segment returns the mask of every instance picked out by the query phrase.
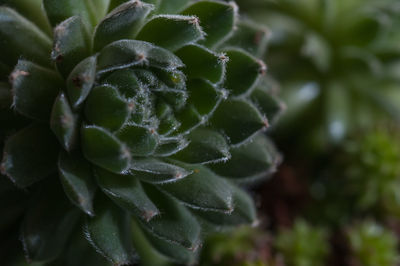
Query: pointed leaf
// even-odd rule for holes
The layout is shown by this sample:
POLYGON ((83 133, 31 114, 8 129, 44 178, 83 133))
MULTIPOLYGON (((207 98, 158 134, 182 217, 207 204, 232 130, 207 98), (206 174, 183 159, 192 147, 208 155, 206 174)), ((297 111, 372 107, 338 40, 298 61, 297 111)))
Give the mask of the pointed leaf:
POLYGON ((141 222, 145 228, 158 237, 173 243, 179 244, 189 249, 193 249, 197 247, 199 243, 200 226, 199 225, 191 213, 181 204, 176 200, 160 192, 154 187, 150 185, 146 185, 145 190, 160 211, 160 215, 156 216, 150 221, 146 223, 141 222))
POLYGON ((77 64, 90 55, 90 44, 89 35, 80 17, 78 16, 74 16, 62 22, 55 28, 54 33, 54 40, 53 49, 51 55, 52 58, 56 63, 58 71, 66 78, 77 64))
POLYGON ((144 3, 139 0, 129 1, 121 5, 116 8, 105 17, 97 26, 95 30, 94 37, 94 50, 98 51, 105 46, 111 42, 123 39, 133 39, 140 28, 141 28, 144 21, 147 16, 153 8, 153 6, 149 4, 144 3))
POLYGON ((178 244, 165 240, 161 239, 150 232, 146 229, 141 226, 134 220, 132 220, 131 225, 134 244, 141 258, 142 265, 152 265, 156 263, 160 263, 163 265, 168 262, 172 261, 172 262, 184 265, 192 265, 195 261, 196 255, 195 250, 190 250, 178 244))
POLYGON ((262 87, 258 87, 251 93, 250 98, 251 100, 258 109, 268 120, 269 121, 273 122, 277 117, 283 110, 285 105, 281 102, 275 97, 268 92, 268 88, 264 86, 262 87))
POLYGON ((93 176, 90 164, 84 159, 82 155, 76 152, 72 154, 69 154, 64 151, 61 151, 59 157, 58 163, 59 175, 66 194, 72 202, 81 209, 87 214, 93 216, 93 199, 96 188, 93 178, 93 176))
POLYGON ((172 51, 175 51, 184 46, 190 43, 194 43, 203 38, 204 34, 200 26, 197 18, 193 16, 164 15, 160 15, 153 18, 148 22, 146 24, 137 35, 136 39, 150 42, 172 51))
POLYGON ((95 249, 99 253, 102 255, 115 265, 120 265, 133 264, 134 260, 134 252, 130 238, 130 227, 128 214, 117 207, 108 198, 99 195, 95 202, 95 210, 96 216, 92 218, 87 218, 84 227, 86 238, 95 249))
POLYGON ((42 121, 48 121, 54 101, 63 85, 61 77, 55 72, 49 69, 40 66, 28 61, 20 60, 11 75, 11 79, 13 94, 13 105, 17 111, 25 116, 42 121))
POLYGON ((95 171, 98 184, 104 193, 118 205, 128 211, 132 213, 141 219, 147 222, 160 213, 158 209, 146 194, 140 182, 137 178, 130 175, 118 175, 99 168, 98 167, 95 171))
POLYGON ((208 80, 215 84, 220 81, 224 78, 225 70, 225 65, 226 59, 224 55, 218 55, 211 51, 201 46, 192 44, 183 47, 176 52, 176 55, 179 56, 185 65, 185 71, 188 78, 203 78, 208 80))
POLYGON ((42 0, 0 0, 1 5, 10 7, 14 9, 25 18, 34 23, 48 35, 51 36, 52 30, 48 21, 45 13, 42 7, 42 0))
POLYGON ((193 171, 193 173, 185 178, 176 182, 159 186, 160 190, 164 191, 190 207, 196 209, 229 213, 233 210, 232 199, 232 191, 227 181, 217 176, 204 166, 198 165, 185 165, 186 169, 193 171))
POLYGON ((164 157, 168 157, 184 149, 189 145, 189 141, 185 138, 181 137, 178 137, 174 138, 169 138, 161 139, 159 144, 156 149, 154 153, 154 156, 159 157, 157 156, 164 157))
POLYGON ((227 162, 210 165, 208 166, 211 170, 219 175, 236 180, 249 179, 260 177, 265 177, 269 173, 275 170, 280 160, 279 156, 276 151, 276 150, 264 134, 259 134, 253 138, 251 142, 242 145, 238 147, 234 147, 230 150, 232 157, 227 162))
POLYGON ((161 184, 166 183, 175 182, 180 179, 184 178, 190 174, 191 174, 191 171, 170 163, 165 162, 155 159, 137 159, 132 162, 131 169, 131 173, 138 178, 145 182, 157 184, 161 184))
POLYGON ((88 9, 87 4, 88 0, 43 0, 43 6, 46 12, 49 21, 53 28, 63 21, 71 17, 76 16, 80 16, 87 27, 94 24, 94 22, 88 9))
POLYGON ((120 173, 129 169, 131 158, 130 152, 126 146, 122 143, 113 135, 111 133, 100 127, 94 126, 83 126, 81 133, 82 143, 82 147, 83 153, 88 160, 94 164, 115 173, 120 173))
POLYGON ((57 183, 51 182, 50 184, 42 185, 41 190, 37 191, 32 199, 31 206, 28 210, 24 218, 21 229, 21 238, 25 254, 28 260, 37 261, 46 261, 54 259, 61 254, 68 239, 79 219, 79 212, 71 207, 62 190, 57 183))
POLYGON ((182 61, 176 56, 168 50, 155 46, 153 44, 146 42, 134 40, 121 40, 112 43, 103 48, 98 59, 98 68, 101 73, 126 68, 137 65, 144 65, 165 69, 175 69, 183 66, 182 61))
POLYGON ((158 142, 158 137, 154 129, 139 126, 132 124, 130 124, 125 126, 116 133, 116 135, 121 141, 125 143, 130 150, 133 156, 147 156, 153 153, 157 146, 158 142))
POLYGON ((223 43, 223 46, 228 47, 237 47, 242 49, 246 51, 256 57, 262 58, 266 52, 267 44, 270 34, 269 30, 263 26, 257 25, 249 21, 240 21, 237 26, 232 36, 228 40, 223 43))
POLYGON ((251 90, 257 83, 262 74, 264 74, 266 70, 266 66, 261 60, 257 59, 243 51, 237 50, 230 50, 225 53, 229 58, 226 69, 226 79, 224 85, 224 87, 232 93, 232 95, 240 95, 245 93, 251 90))
POLYGON ((73 108, 76 109, 83 103, 90 92, 95 80, 96 70, 96 60, 97 62, 96 56, 92 56, 85 59, 78 64, 72 71, 68 77, 67 82, 67 95, 70 102, 73 108))
POLYGON ((206 34, 205 40, 201 42, 208 47, 211 47, 221 42, 232 32, 236 22, 237 12, 237 7, 234 2, 226 3, 215 1, 199 1, 193 4, 184 10, 181 14, 188 15, 193 15, 199 18, 201 27, 203 28, 206 34))
POLYGON ((2 40, 0 43, 0 61, 12 67, 17 63, 18 59, 22 57, 25 59, 35 62, 44 66, 51 66, 49 55, 51 50, 51 39, 35 25, 10 8, 2 6, 0 8, 0 39, 2 40))
POLYGON ((193 104, 197 111, 201 115, 210 115, 215 109, 220 102, 223 96, 221 92, 217 90, 214 86, 207 81, 202 79, 195 79, 191 80, 187 83, 187 87, 190 97, 187 102, 193 104))
POLYGON ((116 131, 126 122, 129 117, 130 113, 128 102, 123 99, 119 94, 117 89, 109 85, 101 85, 93 88, 87 98, 85 105, 85 117, 89 122, 112 131, 116 131))
POLYGON ((185 134, 191 131, 206 121, 192 104, 189 104, 184 108, 175 113, 177 119, 180 123, 179 128, 177 128, 177 133, 185 133, 185 134))
POLYGON ((260 130, 268 125, 266 119, 262 117, 262 116, 254 106, 245 100, 238 99, 234 100, 228 100, 221 103, 215 112, 211 120, 213 127, 222 132, 229 139, 230 143, 235 145, 243 142, 249 139, 253 135, 260 130))
POLYGON ((235 186, 231 185, 233 192, 233 203, 234 209, 232 213, 228 214, 213 212, 206 212, 199 210, 193 210, 194 213, 214 225, 226 227, 231 226, 250 225, 256 223, 256 210, 255 205, 251 197, 247 193, 235 186))
POLYGON ((184 162, 193 164, 208 163, 214 163, 222 161, 225 162, 230 158, 229 147, 224 137, 220 134, 216 132, 209 129, 201 128, 202 129, 197 129, 187 136, 190 142, 190 144, 186 148, 172 156, 174 158, 184 162))
POLYGON ((73 113, 64 93, 61 93, 57 98, 54 103, 51 115, 50 126, 52 130, 65 150, 69 151, 75 147, 77 140, 79 131, 77 118, 75 114, 73 113))
POLYGON ((5 143, 3 159, 1 167, 3 172, 19 187, 24 188, 42 179, 47 177, 56 171, 56 166, 58 150, 58 144, 52 132, 47 128, 41 125, 36 125, 34 124, 18 132, 9 138, 5 143))

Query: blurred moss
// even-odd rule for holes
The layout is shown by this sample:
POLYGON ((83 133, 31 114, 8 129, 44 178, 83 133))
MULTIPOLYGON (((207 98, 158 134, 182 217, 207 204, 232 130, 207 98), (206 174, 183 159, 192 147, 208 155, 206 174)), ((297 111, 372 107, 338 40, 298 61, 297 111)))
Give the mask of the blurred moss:
POLYGON ((326 259, 329 252, 328 234, 325 230, 317 227, 314 227, 303 220, 297 220, 292 228, 281 231, 278 235, 275 243, 277 250, 283 254, 284 259, 288 266, 318 266, 325 265, 326 259))
POLYGON ((397 249, 398 242, 396 237, 393 232, 372 221, 365 221, 354 226, 348 230, 348 237, 351 248, 353 252, 353 260, 357 265, 370 266, 395 266, 400 262, 399 257, 400 259, 397 249))

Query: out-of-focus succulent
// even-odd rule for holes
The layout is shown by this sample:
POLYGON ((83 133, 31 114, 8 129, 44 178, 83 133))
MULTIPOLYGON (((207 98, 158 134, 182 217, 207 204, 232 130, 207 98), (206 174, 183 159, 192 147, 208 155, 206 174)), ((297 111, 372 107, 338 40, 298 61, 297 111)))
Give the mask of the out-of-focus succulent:
MULTIPOLYGON (((26 189, 28 199, 21 228, 21 237, 26 257, 32 261, 56 261, 56 265, 101 265, 90 254, 80 231, 83 225, 86 238, 95 249, 115 265, 129 264, 136 260, 132 239, 138 252, 144 245, 172 261, 185 264, 192 263, 203 236, 207 231, 255 222, 255 209, 251 198, 235 184, 265 176, 276 167, 277 157, 273 146, 261 132, 274 118, 281 106, 264 85, 265 64, 257 58, 265 49, 266 31, 239 18, 237 6, 233 2, 174 0, 129 1, 117 0, 0 0, 0 64, 1 142, 4 147, 1 170, 19 188, 26 189)), ((9 212, 18 211, 10 207, 2 216, 2 223, 9 212)))
POLYGON ((287 0, 248 0, 239 2, 253 16, 257 16, 259 21, 267 23, 273 32, 267 55, 267 60, 271 66, 271 74, 281 83, 282 95, 289 108, 280 121, 279 137, 286 136, 285 141, 293 141, 297 145, 303 145, 306 149, 311 150, 311 142, 318 149, 326 147, 328 143, 338 143, 351 131, 368 128, 377 120, 390 116, 397 120, 399 119, 399 76, 400 50, 398 44, 400 37, 398 30, 400 23, 400 6, 398 1, 388 0, 301 0, 297 1, 287 0))
POLYGON ((327 232, 323 229, 309 225, 305 220, 297 219, 292 229, 283 229, 277 236, 275 245, 278 251, 282 253, 284 259, 288 266, 316 266, 325 265, 329 249, 328 237, 327 232))
POLYGON ((399 261, 399 254, 397 250, 397 246, 398 242, 393 232, 372 221, 366 221, 356 225, 348 230, 348 237, 352 252, 355 265, 372 266, 378 265, 385 266, 391 266, 398 265, 399 261))

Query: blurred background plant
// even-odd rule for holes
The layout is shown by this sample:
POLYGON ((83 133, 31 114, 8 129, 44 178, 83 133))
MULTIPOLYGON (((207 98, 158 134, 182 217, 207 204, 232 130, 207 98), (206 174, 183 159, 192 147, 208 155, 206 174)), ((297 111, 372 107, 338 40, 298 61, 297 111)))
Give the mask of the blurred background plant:
MULTIPOLYGON (((262 265, 309 266, 317 265, 348 266, 399 266, 400 208, 400 33, 400 1, 392 0, 243 0, 238 2, 242 11, 261 25, 267 25, 270 32, 269 48, 265 60, 268 66, 267 79, 271 87, 283 98, 288 108, 273 127, 272 135, 284 157, 283 163, 272 180, 268 181, 258 191, 262 226, 256 229, 248 229, 245 239, 253 239, 253 248, 242 249, 238 242, 232 241, 231 233, 210 240, 214 250, 225 250, 217 245, 231 245, 225 255, 233 259, 235 248, 249 253, 268 254, 268 259, 261 257, 262 265), (255 244, 260 237, 266 244, 262 250, 255 244)), ((235 265, 223 262, 214 265, 235 265)))

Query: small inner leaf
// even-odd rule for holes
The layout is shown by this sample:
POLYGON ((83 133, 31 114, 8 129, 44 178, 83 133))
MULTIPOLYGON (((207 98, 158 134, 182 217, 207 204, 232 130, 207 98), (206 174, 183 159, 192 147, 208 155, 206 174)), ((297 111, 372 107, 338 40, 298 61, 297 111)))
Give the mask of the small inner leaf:
POLYGON ((125 126, 116 133, 117 137, 128 146, 133 156, 147 156, 153 153, 157 146, 158 142, 158 137, 154 129, 139 126, 131 124, 125 126))

